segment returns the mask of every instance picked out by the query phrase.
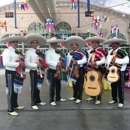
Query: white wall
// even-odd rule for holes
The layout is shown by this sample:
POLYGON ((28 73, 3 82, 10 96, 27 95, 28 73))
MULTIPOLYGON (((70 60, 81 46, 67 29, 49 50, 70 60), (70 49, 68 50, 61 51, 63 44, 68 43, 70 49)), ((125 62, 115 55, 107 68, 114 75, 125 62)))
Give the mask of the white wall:
MULTIPOLYGON (((14 18, 5 18, 5 12, 13 11, 13 8, 9 9, 6 9, 2 11, 0 11, 1 14, 0 21, 7 21, 8 31, 3 34, 2 33, 0 30, 0 38, 3 35, 11 33, 20 33, 20 30, 28 30, 28 26, 33 22, 39 22, 43 24, 43 22, 39 20, 35 13, 34 12, 31 8, 30 6, 29 9, 24 11, 25 10, 21 10, 18 6, 17 11, 17 25, 18 29, 14 28, 14 18)), ((118 24, 120 32, 121 33, 125 36, 128 41, 129 37, 127 32, 128 24, 130 21, 129 19, 127 19, 114 15, 110 13, 104 13, 110 18, 109 22, 102 22, 102 28, 108 29, 107 30, 107 34, 106 32, 105 38, 107 38, 110 34, 110 30, 111 30, 110 26, 113 24, 118 24), (113 18, 114 22, 112 22, 111 18, 113 18)), ((70 7, 57 7, 57 11, 59 14, 58 22, 66 22, 71 25, 72 31, 77 28, 78 24, 77 17, 77 10, 70 10, 70 7)), ((80 10, 81 14, 80 15, 80 25, 79 32, 82 33, 86 33, 88 29, 91 33, 98 34, 99 30, 98 31, 93 29, 90 25, 92 22, 92 17, 88 18, 87 16, 86 18, 84 13, 86 9, 87 8, 84 7, 80 8, 80 10)), ((101 17, 103 16, 104 12, 100 11, 96 11, 94 15, 97 16, 99 15, 101 17)))

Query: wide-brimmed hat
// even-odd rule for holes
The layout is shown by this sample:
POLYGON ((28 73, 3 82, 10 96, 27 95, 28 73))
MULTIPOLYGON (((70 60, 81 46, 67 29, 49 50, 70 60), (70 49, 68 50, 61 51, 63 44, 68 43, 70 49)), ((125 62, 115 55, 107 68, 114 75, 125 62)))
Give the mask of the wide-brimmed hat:
POLYGON ((58 39, 55 37, 50 38, 52 39, 47 39, 47 43, 49 44, 54 43, 59 43, 64 42, 64 39, 58 39))
POLYGON ((46 44, 48 42, 46 40, 42 35, 38 34, 29 34, 25 36, 26 40, 24 43, 30 45, 31 45, 31 42, 35 40, 38 41, 38 42, 40 46, 46 44))
POLYGON ((116 37, 112 37, 114 38, 109 39, 102 43, 105 44, 109 44, 116 43, 123 44, 127 44, 127 40, 120 39, 116 37))
POLYGON ((106 40, 104 38, 96 36, 92 37, 89 37, 84 40, 87 42, 88 44, 88 42, 92 43, 94 41, 99 41, 97 42, 102 43, 106 40))
POLYGON ((0 41, 6 43, 10 43, 12 41, 25 42, 26 40, 27 39, 23 36, 21 36, 11 35, 10 37, 1 39, 0 41))
POLYGON ((66 48, 71 48, 72 43, 77 43, 79 48, 85 47, 86 43, 85 45, 85 40, 82 38, 78 36, 72 36, 68 37, 65 41, 65 44, 64 44, 66 48))

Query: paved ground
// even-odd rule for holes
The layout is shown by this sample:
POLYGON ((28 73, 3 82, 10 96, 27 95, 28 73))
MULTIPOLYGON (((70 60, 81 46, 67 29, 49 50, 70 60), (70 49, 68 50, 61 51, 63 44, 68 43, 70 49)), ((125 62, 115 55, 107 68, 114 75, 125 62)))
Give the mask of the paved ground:
POLYGON ((117 104, 109 105, 107 103, 111 98, 111 92, 109 91, 105 91, 102 96, 103 100, 102 99, 102 104, 98 105, 95 105, 94 102, 86 102, 85 98, 89 97, 84 93, 83 94, 83 98, 82 103, 78 104, 76 104, 72 101, 68 101, 68 98, 72 96, 72 88, 68 87, 62 87, 62 89, 61 93, 62 97, 67 99, 67 101, 65 102, 57 102, 57 106, 51 106, 49 102, 49 87, 48 87, 45 82, 44 84, 41 91, 41 97, 42 101, 47 103, 47 105, 38 107, 41 109, 37 110, 32 110, 30 106, 30 95, 29 76, 27 72, 27 77, 24 83, 24 86, 22 90, 22 93, 20 94, 18 99, 19 105, 23 105, 26 109, 19 111, 19 116, 15 117, 7 114, 7 100, 4 87, 5 85, 4 74, 4 70, 0 68, 0 81, 1 85, 0 94, 0 130, 130 130, 130 89, 125 89, 125 103, 124 108, 119 109, 118 107, 117 109, 117 104))

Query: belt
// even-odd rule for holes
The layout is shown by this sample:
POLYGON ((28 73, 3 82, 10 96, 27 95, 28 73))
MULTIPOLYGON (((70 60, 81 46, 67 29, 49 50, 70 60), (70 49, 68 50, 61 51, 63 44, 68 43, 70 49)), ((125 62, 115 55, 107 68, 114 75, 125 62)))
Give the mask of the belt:
POLYGON ((52 72, 56 72, 56 70, 54 69, 49 68, 50 71, 52 72))
POLYGON ((32 71, 38 71, 36 70, 29 70, 32 71))

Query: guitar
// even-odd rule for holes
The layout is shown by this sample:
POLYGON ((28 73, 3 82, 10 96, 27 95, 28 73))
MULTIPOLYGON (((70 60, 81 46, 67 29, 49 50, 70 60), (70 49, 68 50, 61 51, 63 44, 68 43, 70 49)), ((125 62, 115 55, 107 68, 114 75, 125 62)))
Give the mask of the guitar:
POLYGON ((76 78, 77 80, 79 78, 79 74, 78 65, 74 64, 72 73, 72 77, 76 78))
POLYGON ((54 78, 58 79, 59 81, 62 77, 62 73, 61 75, 62 71, 61 73, 61 67, 60 66, 56 66, 56 73, 54 74, 54 78))
MULTIPOLYGON (((118 68, 114 65, 113 65, 109 68, 109 72, 107 76, 108 81, 112 83, 118 81, 120 77, 118 73, 118 68)), ((116 52, 114 50, 113 55, 116 56, 116 52)))
POLYGON ((40 75, 40 78, 43 78, 45 74, 44 70, 44 55, 40 50, 41 49, 36 49, 36 54, 38 55, 37 60, 36 62, 41 64, 42 66, 43 64, 43 66, 39 67, 37 67, 37 74, 40 75))
MULTIPOLYGON (((93 68, 92 66, 92 70, 87 73, 85 77, 86 78, 85 91, 89 96, 97 96, 102 94, 104 90, 103 84, 102 81, 102 76, 101 72, 100 72, 93 70, 93 68)), ((93 56, 92 54, 92 61, 94 61, 95 57, 95 53, 93 56)))
MULTIPOLYGON (((25 69, 26 69, 25 65, 21 66, 18 66, 16 69, 16 73, 19 74, 21 78, 25 79, 26 77, 25 69)), ((19 55, 19 59, 15 62, 23 61, 24 62, 25 57, 19 50, 15 49, 15 53, 19 55)))

